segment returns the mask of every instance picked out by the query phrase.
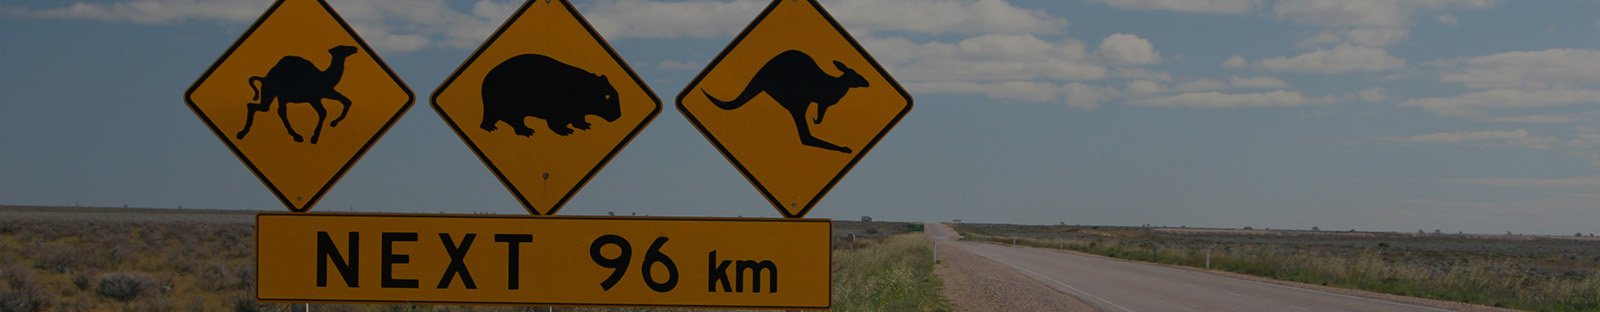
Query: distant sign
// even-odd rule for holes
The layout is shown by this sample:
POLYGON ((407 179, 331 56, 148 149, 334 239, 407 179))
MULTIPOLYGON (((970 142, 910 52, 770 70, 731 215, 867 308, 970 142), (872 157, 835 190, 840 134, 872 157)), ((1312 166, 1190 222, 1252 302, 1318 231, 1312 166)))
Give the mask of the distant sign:
POLYGON ((774 0, 677 98, 677 107, 750 182, 786 217, 803 217, 912 107, 912 98, 815 0, 774 0))
POLYGON ((280 0, 274 4, 198 79, 185 95, 186 103, 218 137, 291 211, 308 211, 326 192, 413 103, 413 94, 363 40, 322 0, 280 0))
POLYGON ((614 305, 820 309, 829 308, 831 228, 828 220, 806 219, 517 217, 319 214, 259 214, 257 220, 257 299, 265 301, 322 302, 390 302, 492 304, 614 305))
POLYGON ((552 215, 660 112, 660 100, 566 0, 556 1, 528 1, 438 88, 432 98, 434 108, 473 151, 531 213, 538 215, 552 215))

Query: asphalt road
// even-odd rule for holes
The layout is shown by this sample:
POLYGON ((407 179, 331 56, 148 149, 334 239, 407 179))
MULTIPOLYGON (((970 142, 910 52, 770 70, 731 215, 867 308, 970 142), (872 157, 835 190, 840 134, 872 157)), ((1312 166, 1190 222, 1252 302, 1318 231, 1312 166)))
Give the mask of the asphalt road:
POLYGON ((943 224, 928 224, 927 228, 935 238, 937 249, 961 248, 1018 271, 1063 293, 1076 297, 1102 311, 1451 311, 1442 309, 1327 292, 1235 278, 1176 268, 1132 262, 1038 248, 1013 247, 984 243, 955 241, 956 232, 943 224))

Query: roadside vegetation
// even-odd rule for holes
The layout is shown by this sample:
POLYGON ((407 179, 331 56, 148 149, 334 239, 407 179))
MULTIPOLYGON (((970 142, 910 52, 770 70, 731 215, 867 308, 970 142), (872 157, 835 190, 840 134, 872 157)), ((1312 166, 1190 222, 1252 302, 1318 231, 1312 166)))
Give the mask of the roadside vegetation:
POLYGON ((953 224, 965 239, 1046 248, 1065 249, 1123 259, 1205 268, 1209 254, 1209 267, 1213 269, 1283 280, 1409 296, 1536 311, 1600 311, 1600 240, 1519 235, 1489 235, 1307 231, 1290 231, 1080 226, 1032 226, 981 224, 953 224))
POLYGON ((940 294, 941 282, 933 272, 934 264, 929 241, 920 233, 897 235, 866 244, 859 248, 835 249, 833 256, 833 303, 835 311, 950 311, 951 307, 940 294))
MULTIPOLYGON (((50 209, 27 207, 25 217, 17 207, 0 207, 0 311, 299 311, 288 304, 265 304, 254 302, 254 229, 249 212, 204 212, 218 217, 196 217, 198 211, 156 210, 131 215, 126 209, 106 210, 118 212, 117 218, 104 218, 105 214, 81 213, 54 215, 39 213, 50 209)), ((835 221, 833 233, 833 308, 838 311, 945 311, 951 309, 939 294, 940 282, 933 273, 930 246, 920 233, 909 233, 907 223, 835 221)), ((575 308, 401 305, 312 305, 311 311, 676 311, 671 309, 575 308)))

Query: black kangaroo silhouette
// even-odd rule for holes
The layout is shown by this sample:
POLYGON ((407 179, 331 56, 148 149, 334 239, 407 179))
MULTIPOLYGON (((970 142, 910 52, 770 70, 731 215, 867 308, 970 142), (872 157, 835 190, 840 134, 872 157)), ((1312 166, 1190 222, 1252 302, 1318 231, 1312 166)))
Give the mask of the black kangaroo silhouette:
POLYGON ((334 89, 342 78, 346 58, 358 52, 357 47, 347 46, 337 46, 327 50, 333 59, 325 70, 319 70, 314 64, 302 57, 294 55, 285 56, 263 76, 251 76, 248 81, 254 93, 252 99, 259 102, 247 104, 247 120, 242 130, 237 133, 236 138, 242 140, 250 130, 255 113, 269 111, 274 100, 279 103, 278 114, 288 132, 295 142, 303 142, 302 136, 295 131, 288 118, 287 110, 290 103, 307 103, 317 112, 319 120, 310 141, 313 145, 318 142, 327 113, 322 103, 322 99, 333 99, 339 101, 343 106, 341 114, 331 122, 330 127, 335 127, 346 117, 352 101, 334 89), (260 82, 260 89, 255 85, 260 82))
POLYGON ((486 131, 494 131, 498 122, 506 122, 517 135, 530 136, 535 132, 526 125, 525 117, 536 117, 545 120, 548 128, 557 135, 564 136, 574 133, 573 129, 588 130, 592 125, 585 120, 586 115, 596 115, 608 122, 616 121, 621 115, 620 100, 616 90, 605 76, 563 63, 547 56, 534 54, 521 54, 494 66, 485 77, 481 91, 484 113, 480 128, 486 131))
POLYGON ((840 101, 851 88, 867 87, 869 83, 859 74, 838 61, 833 61, 834 66, 842 72, 840 76, 831 76, 822 69, 812 57, 802 51, 788 50, 772 58, 753 76, 738 97, 730 101, 719 100, 702 89, 702 93, 719 108, 730 110, 741 107, 761 93, 765 93, 790 112, 797 129, 801 144, 846 153, 852 153, 852 149, 828 142, 813 136, 805 119, 806 112, 812 103, 816 103, 818 108, 813 123, 821 124, 826 110, 840 101))

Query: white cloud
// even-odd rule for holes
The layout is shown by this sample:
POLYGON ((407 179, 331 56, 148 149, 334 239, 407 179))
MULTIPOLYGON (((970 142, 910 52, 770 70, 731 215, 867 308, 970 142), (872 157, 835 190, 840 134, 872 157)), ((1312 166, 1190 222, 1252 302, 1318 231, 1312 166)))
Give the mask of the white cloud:
POLYGON ((672 71, 698 71, 704 68, 705 65, 699 62, 695 61, 664 60, 657 64, 657 68, 672 71))
MULTIPOLYGON (((1299 42, 1296 46, 1303 49, 1319 47, 1336 46, 1336 50, 1346 46, 1370 48, 1386 47, 1397 43, 1409 37, 1413 16, 1423 12, 1456 9, 1479 9, 1492 7, 1498 4, 1499 0, 1284 0, 1274 3, 1273 12, 1278 19, 1298 24, 1324 28, 1321 32, 1299 42)), ((1375 68, 1390 69, 1404 66, 1402 62, 1380 49, 1361 50, 1368 58, 1363 61, 1380 61, 1354 70, 1371 71, 1375 68)), ((1347 64, 1305 72, 1348 71, 1336 69, 1354 65, 1347 64)), ((1438 17, 1441 21, 1454 24, 1455 16, 1446 14, 1438 17)), ((1346 49, 1344 56, 1357 56, 1347 52, 1357 52, 1346 49)))
POLYGON ((1475 92, 1452 97, 1438 97, 1407 100, 1400 104, 1408 106, 1417 106, 1440 114, 1454 116, 1482 116, 1485 110, 1494 109, 1512 109, 1581 104, 1600 104, 1600 91, 1590 90, 1531 90, 1509 89, 1494 89, 1485 91, 1475 92))
POLYGON ((24 9, 11 9, 22 16, 48 18, 93 20, 113 22, 126 22, 142 24, 165 24, 193 21, 245 22, 257 18, 270 3, 259 1, 237 0, 140 0, 108 4, 79 2, 64 7, 34 10, 24 9))
POLYGON ((1600 51, 1579 49, 1550 49, 1537 51, 1518 51, 1439 62, 1438 65, 1444 69, 1440 77, 1442 81, 1459 83, 1475 88, 1564 89, 1595 87, 1600 86, 1600 51))
POLYGON ((1328 27, 1402 27, 1408 24, 1413 13, 1422 10, 1469 9, 1479 9, 1492 7, 1498 4, 1498 0, 1286 0, 1275 3, 1273 10, 1278 18, 1305 25, 1328 27))
POLYGON ((1297 91, 1279 91, 1253 93, 1225 93, 1213 91, 1209 92, 1185 93, 1169 96, 1132 100, 1130 104, 1142 106, 1169 107, 1220 108, 1297 106, 1312 102, 1297 91))
POLYGON ((1538 149, 1549 149, 1559 141, 1553 138, 1536 136, 1524 129, 1500 131, 1445 132, 1412 136, 1386 137, 1381 139, 1385 141, 1408 143, 1470 144, 1504 145, 1524 147, 1538 149))
POLYGON ((754 0, 669 2, 661 1, 643 1, 601 0, 583 8, 586 18, 597 31, 607 38, 620 38, 643 37, 647 38, 714 37, 732 36, 742 30, 769 2, 754 0))
POLYGON ((1234 14, 1252 13, 1261 6, 1262 0, 1097 0, 1103 3, 1115 7, 1129 9, 1160 10, 1195 13, 1234 14))
MULTIPOLYGON (((1058 34, 1068 23, 1067 19, 1053 16, 1041 10, 1019 8, 1003 0, 893 0, 859 1, 832 0, 824 2, 831 14, 853 31, 871 32, 880 31, 891 31, 930 34, 958 33, 969 34, 1058 34)), ((652 11, 633 8, 635 1, 628 1, 629 10, 637 10, 642 14, 656 14, 652 11)), ((764 6, 769 1, 754 1, 764 6)))
POLYGON ((1278 18, 1306 25, 1323 26, 1384 26, 1388 27, 1401 26, 1406 23, 1408 10, 1403 8, 1399 0, 1287 0, 1278 2, 1273 7, 1274 12, 1278 18))
POLYGON ((1142 68, 1136 68, 1122 67, 1114 70, 1112 75, 1117 78, 1126 79, 1140 79, 1156 81, 1169 81, 1173 79, 1171 72, 1153 70, 1142 68))
POLYGON ((1189 92, 1210 91, 1232 89, 1281 89, 1289 87, 1287 83, 1281 80, 1270 77, 1243 77, 1235 76, 1226 81, 1217 79, 1202 79, 1189 81, 1177 84, 1174 88, 1177 92, 1189 92))
POLYGON ((1063 87, 1055 84, 1032 81, 1009 81, 985 83, 977 82, 951 81, 912 83, 908 87, 914 92, 929 93, 983 94, 992 98, 1006 100, 1017 100, 1033 102, 1050 102, 1058 100, 1063 87))
POLYGON ((1238 88, 1276 89, 1288 88, 1289 84, 1281 80, 1271 77, 1251 77, 1247 78, 1235 76, 1230 79, 1231 87, 1238 88))
POLYGON ((1593 146, 1600 143, 1600 127, 1585 124, 1574 127, 1577 133, 1575 134, 1576 139, 1570 140, 1566 143, 1570 146, 1584 148, 1593 146))
POLYGON ((1137 95, 1152 95, 1164 92, 1164 88, 1158 83, 1146 80, 1134 80, 1127 84, 1126 89, 1129 93, 1137 95))
MULTIPOLYGON (((883 31, 935 34, 953 33, 974 34, 1058 34, 1068 21, 1039 10, 1019 8, 1004 0, 881 0, 877 1, 826 1, 831 13, 857 35, 883 31)), ((468 13, 455 10, 444 0, 330 0, 331 4, 371 43, 385 50, 406 51, 439 45, 465 49, 475 47, 506 19, 522 2, 509 0, 478 0, 468 13)), ((744 28, 753 16, 771 2, 762 0, 688 1, 642 0, 599 0, 582 6, 586 18, 605 38, 701 38, 731 36, 744 28)), ((192 21, 247 22, 256 19, 268 4, 260 1, 234 0, 137 0, 110 4, 79 2, 58 8, 38 9, 14 8, 6 10, 22 16, 152 24, 162 24, 192 21)))
POLYGON ((461 12, 447 6, 445 2, 426 0, 334 0, 331 4, 362 36, 379 49, 398 52, 415 50, 437 45, 461 49, 471 49, 481 44, 520 4, 498 1, 477 1, 470 12, 461 12))
MULTIPOLYGON (((415 50, 439 44, 455 48, 471 48, 476 46, 494 30, 518 4, 507 1, 494 1, 482 0, 475 2, 471 12, 458 12, 440 1, 422 0, 332 0, 330 4, 368 42, 381 50, 399 52, 415 50)), ((209 21, 227 23, 244 23, 257 19, 269 4, 259 1, 217 0, 140 0, 107 4, 80 2, 59 8, 43 9, 11 9, 17 14, 34 17, 135 23, 140 24, 165 24, 195 21, 209 21)))
POLYGON ((1459 18, 1452 14, 1442 14, 1435 17, 1441 23, 1452 26, 1459 26, 1459 18))
POLYGON ((1405 66, 1405 61, 1391 55, 1384 49, 1346 45, 1341 45, 1330 49, 1320 49, 1297 56, 1291 57, 1274 57, 1261 60, 1259 66, 1267 70, 1283 72, 1316 73, 1340 73, 1356 71, 1370 72, 1397 69, 1405 66))
POLYGON ((1224 68, 1241 68, 1247 66, 1247 60, 1241 55, 1236 55, 1224 61, 1221 65, 1224 68))
POLYGON ((1126 65, 1143 65, 1156 64, 1161 61, 1160 53, 1156 51, 1150 41, 1132 34, 1116 33, 1103 39, 1096 53, 1099 57, 1113 64, 1126 65))
POLYGON ((1113 88, 1073 82, 1062 85, 1033 81, 973 82, 953 81, 942 81, 938 82, 924 82, 907 84, 908 88, 917 93, 935 93, 980 94, 996 99, 1044 103, 1060 102, 1064 98, 1067 105, 1075 108, 1094 109, 1101 107, 1101 103, 1116 96, 1118 92, 1113 88))
MULTIPOLYGON (((881 0, 877 1, 823 1, 830 13, 854 34, 863 35, 879 32, 902 32, 926 34, 1059 34, 1069 21, 1040 10, 1019 8, 1003 0, 881 0)), ((685 37, 702 38, 732 36, 743 29, 758 12, 771 2, 760 0, 696 1, 626 0, 601 0, 583 9, 591 24, 609 38, 678 38, 685 37)))
POLYGON ((1086 109, 1092 109, 1099 108, 1102 102, 1111 99, 1119 94, 1115 88, 1104 86, 1098 86, 1074 82, 1064 85, 1063 88, 1068 105, 1072 107, 1086 109))
POLYGON ((1592 189, 1600 189, 1600 176, 1576 176, 1578 177, 1537 179, 1539 178, 1484 178, 1460 180, 1460 182, 1470 184, 1490 186, 1508 187, 1529 188, 1569 188, 1592 189))
POLYGON ((1221 90, 1229 88, 1229 84, 1223 81, 1214 79, 1202 79, 1180 83, 1173 88, 1179 92, 1187 92, 1206 91, 1221 90))
POLYGON ((1387 100, 1386 90, 1381 87, 1373 87, 1358 92, 1357 97, 1366 102, 1381 102, 1387 100))
POLYGON ((1382 47, 1391 45, 1409 37, 1410 31, 1404 28, 1372 27, 1370 28, 1358 28, 1327 31, 1323 31, 1312 37, 1304 40, 1297 44, 1297 47, 1306 48, 1344 44, 1365 47, 1382 47))
POLYGON ((1568 123, 1578 121, 1577 117, 1566 115, 1524 115, 1522 116, 1502 116, 1486 117, 1481 119, 1482 121, 1489 122, 1518 123, 1530 123, 1549 124, 1568 123))
POLYGON ((1484 56, 1461 58, 1429 63, 1439 70, 1439 80, 1454 83, 1478 90, 1454 96, 1419 98, 1401 102, 1401 105, 1419 107, 1445 116, 1466 117, 1488 122, 1537 123, 1547 124, 1576 122, 1582 120, 1573 114, 1557 115, 1541 114, 1525 115, 1520 111, 1555 106, 1588 105, 1600 104, 1600 51, 1577 49, 1551 49, 1536 51, 1515 51, 1484 56))
POLYGON ((880 38, 865 37, 860 41, 882 63, 893 70, 896 77, 908 81, 922 82, 939 81, 1016 81, 1046 79, 1065 80, 1096 80, 1109 76, 1106 67, 1087 60, 1084 44, 1070 37, 1050 42, 1033 35, 983 35, 952 43, 938 41, 919 43, 902 37, 880 38))

